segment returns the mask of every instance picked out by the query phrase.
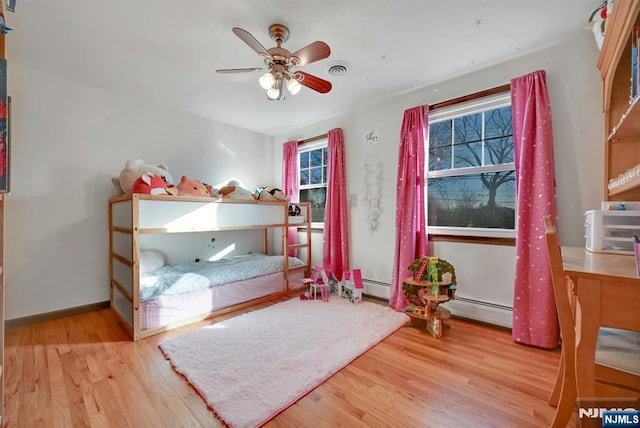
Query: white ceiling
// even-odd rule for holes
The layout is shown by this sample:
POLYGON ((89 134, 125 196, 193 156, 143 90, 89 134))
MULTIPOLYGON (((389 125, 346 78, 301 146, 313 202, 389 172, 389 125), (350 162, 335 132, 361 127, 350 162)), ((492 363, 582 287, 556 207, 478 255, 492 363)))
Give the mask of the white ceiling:
POLYGON ((588 17, 600 0, 234 0, 17 0, 15 13, 6 12, 7 25, 14 29, 7 36, 7 56, 11 62, 125 95, 149 100, 198 115, 269 135, 277 135, 392 96, 488 66, 585 32, 588 17), (232 75, 215 73, 216 68, 263 67, 262 59, 230 30, 235 26, 248 30, 266 49, 276 45, 268 36, 268 26, 274 22, 289 26, 290 38, 283 46, 292 52, 316 40, 322 40, 332 48, 330 58, 299 68, 333 83, 332 92, 323 95, 306 88, 282 101, 269 101, 257 82, 260 72, 232 75), (350 63, 348 75, 336 77, 327 75, 328 66, 335 61, 350 63))

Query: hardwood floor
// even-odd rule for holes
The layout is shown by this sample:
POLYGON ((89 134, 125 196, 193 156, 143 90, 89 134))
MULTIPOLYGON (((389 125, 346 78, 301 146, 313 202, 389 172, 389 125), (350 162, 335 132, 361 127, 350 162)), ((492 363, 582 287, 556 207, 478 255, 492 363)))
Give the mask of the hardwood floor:
MULTIPOLYGON (((543 350, 514 343, 508 331, 452 318, 443 338, 434 339, 427 332, 411 327, 403 327, 270 421, 267 427, 549 427, 555 409, 547 404, 559 360, 559 351, 543 350)), ((174 331, 132 342, 118 323, 112 312, 108 309, 31 325, 7 329, 5 339, 5 427, 211 427, 219 425, 198 394, 171 367, 156 345, 163 338, 234 316, 237 312, 174 331)))

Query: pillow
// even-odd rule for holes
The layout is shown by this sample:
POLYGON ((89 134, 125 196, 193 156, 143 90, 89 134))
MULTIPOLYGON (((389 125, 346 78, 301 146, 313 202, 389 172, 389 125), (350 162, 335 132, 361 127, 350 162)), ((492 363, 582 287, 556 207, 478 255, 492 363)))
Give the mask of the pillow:
POLYGON ((156 250, 140 250, 139 266, 139 270, 140 274, 152 272, 164 266, 165 262, 165 257, 160 251, 156 250))

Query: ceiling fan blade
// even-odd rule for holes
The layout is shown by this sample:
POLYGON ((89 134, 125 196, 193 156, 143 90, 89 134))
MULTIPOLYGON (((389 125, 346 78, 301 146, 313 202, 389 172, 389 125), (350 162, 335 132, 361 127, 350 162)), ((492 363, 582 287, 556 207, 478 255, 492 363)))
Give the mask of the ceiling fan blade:
POLYGON ((221 73, 245 73, 252 72, 260 70, 262 70, 262 68, 258 67, 252 67, 248 68, 239 68, 221 69, 217 69, 216 72, 221 73))
POLYGON ((238 27, 233 27, 232 32, 237 36, 256 52, 263 58, 268 59, 272 57, 270 53, 265 49, 263 45, 254 38, 250 33, 243 29, 238 27))
POLYGON ((316 61, 324 59, 330 56, 330 47, 325 43, 321 41, 316 41, 308 45, 291 54, 289 58, 289 63, 295 66, 301 66, 312 63, 316 61))
POLYGON ((296 71, 293 76, 300 84, 316 91, 320 93, 325 93, 329 92, 332 88, 332 84, 330 82, 310 74, 300 71, 296 71))

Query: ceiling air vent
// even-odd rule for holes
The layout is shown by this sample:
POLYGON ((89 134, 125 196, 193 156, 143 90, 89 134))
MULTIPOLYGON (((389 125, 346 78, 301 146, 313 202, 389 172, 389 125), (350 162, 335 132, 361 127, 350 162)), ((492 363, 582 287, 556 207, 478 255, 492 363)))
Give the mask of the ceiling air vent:
POLYGON ((346 75, 350 67, 349 63, 343 62, 334 62, 329 64, 328 73, 331 76, 338 77, 346 75))

